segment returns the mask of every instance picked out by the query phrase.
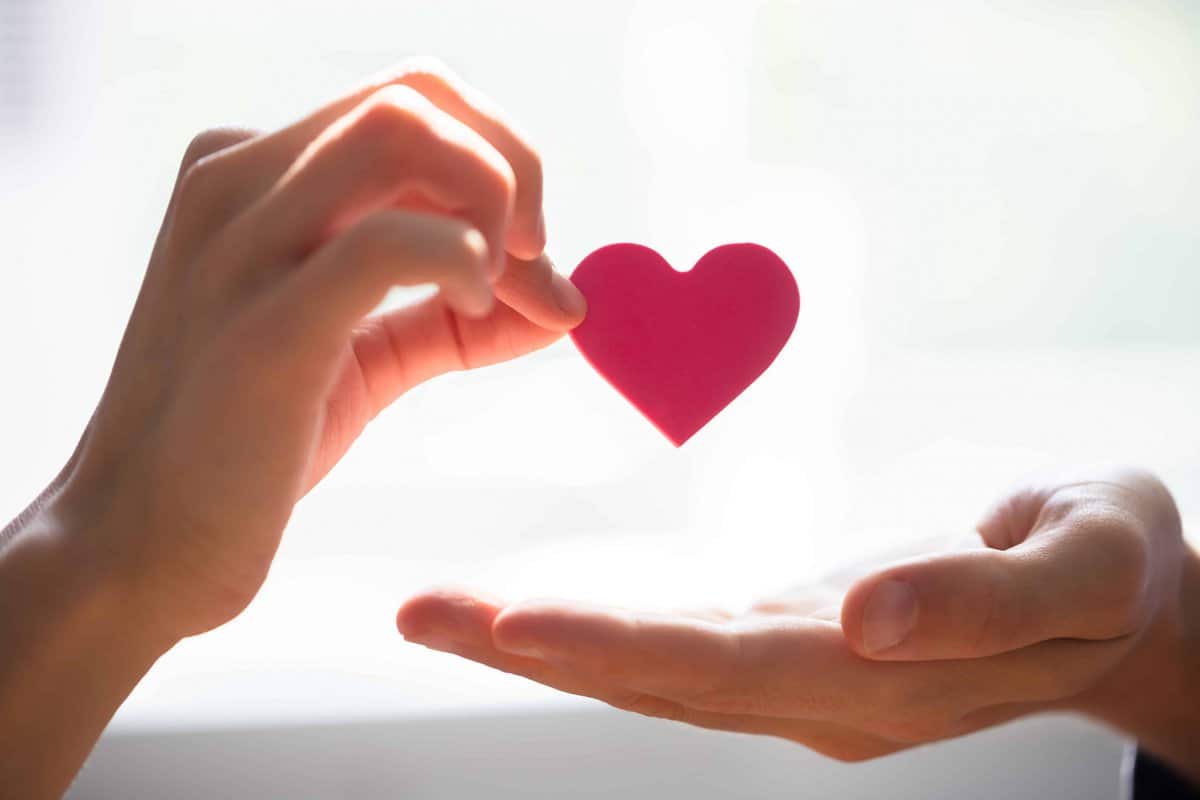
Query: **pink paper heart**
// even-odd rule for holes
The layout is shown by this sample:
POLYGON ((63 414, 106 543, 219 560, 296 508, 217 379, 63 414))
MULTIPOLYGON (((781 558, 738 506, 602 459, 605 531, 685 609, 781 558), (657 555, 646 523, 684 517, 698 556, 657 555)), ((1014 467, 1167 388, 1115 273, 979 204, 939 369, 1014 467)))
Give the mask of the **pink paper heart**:
POLYGON ((654 424, 676 447, 683 444, 759 377, 776 357, 794 329, 801 300, 792 272, 776 254, 764 247, 749 243, 722 245, 706 253, 689 272, 677 272, 655 250, 636 244, 615 244, 600 248, 584 258, 571 277, 588 301, 588 318, 570 334, 578 348, 593 367, 654 424))

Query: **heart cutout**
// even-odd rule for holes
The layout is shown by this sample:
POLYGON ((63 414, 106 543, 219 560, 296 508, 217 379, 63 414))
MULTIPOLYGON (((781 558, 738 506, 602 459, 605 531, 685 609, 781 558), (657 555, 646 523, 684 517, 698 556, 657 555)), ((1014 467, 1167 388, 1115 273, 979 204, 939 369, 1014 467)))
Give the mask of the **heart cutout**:
POLYGON ((574 343, 593 367, 678 447, 682 445, 755 381, 775 359, 794 329, 801 300, 792 272, 774 252, 759 245, 746 243, 718 246, 703 256, 689 272, 677 272, 654 249, 626 243, 604 246, 585 257, 571 277, 589 302, 586 320, 570 333, 574 343))

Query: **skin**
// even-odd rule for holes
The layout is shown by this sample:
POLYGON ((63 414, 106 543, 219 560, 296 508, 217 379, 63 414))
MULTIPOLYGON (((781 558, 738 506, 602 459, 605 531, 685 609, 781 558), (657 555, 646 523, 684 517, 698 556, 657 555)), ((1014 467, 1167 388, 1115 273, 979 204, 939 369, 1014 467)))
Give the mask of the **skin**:
POLYGON ((541 167, 535 150, 482 98, 435 63, 420 62, 389 72, 274 133, 215 129, 198 136, 189 147, 106 391, 72 458, 44 493, 0 537, 0 795, 27 798, 58 796, 66 788, 117 707, 156 660, 182 638, 215 628, 239 614, 258 592, 295 503, 327 473, 373 417, 405 391, 438 374, 502 361, 545 347, 584 318, 585 301, 545 258, 541 167), (427 283, 439 287, 433 298, 380 316, 371 313, 391 287, 427 283))
MULTIPOLYGON (((199 135, 189 149, 109 383, 72 458, 43 494, 0 534, 0 609, 0 657, 0 792, 17 797, 53 797, 64 791, 117 707, 156 660, 182 638, 218 627, 242 611, 262 585, 294 503, 322 478, 377 413, 410 388, 439 374, 509 359, 546 346, 583 319, 584 301, 547 261, 537 153, 481 98, 435 64, 422 63, 382 77, 275 133, 221 130, 199 135), (378 317, 369 315, 390 287, 436 283, 437 297, 378 317)), ((397 615, 401 632, 415 641, 627 709, 713 728, 782 736, 845 760, 865 759, 1049 709, 1076 709, 1123 729, 1185 771, 1197 763, 1200 567, 1182 539, 1175 506, 1161 484, 1144 473, 1123 472, 1033 485, 1000 503, 978 528, 986 548, 899 563, 852 583, 838 615, 825 613, 820 591, 773 599, 742 616, 653 614, 552 603, 504 604, 468 593, 442 590, 414 598, 397 615), (913 628, 901 639, 867 614, 879 587, 913 628), (896 582, 913 587, 913 604, 905 604, 896 582)))
POLYGON ((410 599, 398 612, 398 629, 411 641, 630 711, 708 728, 786 738, 840 760, 859 761, 950 738, 1043 711, 1077 711, 1130 734, 1193 780, 1200 776, 1200 558, 1183 540, 1176 504, 1154 476, 1135 470, 1114 470, 1036 481, 1005 496, 981 518, 978 546, 951 552, 935 552, 764 601, 746 613, 654 613, 549 601, 509 603, 456 588, 435 590, 410 599))

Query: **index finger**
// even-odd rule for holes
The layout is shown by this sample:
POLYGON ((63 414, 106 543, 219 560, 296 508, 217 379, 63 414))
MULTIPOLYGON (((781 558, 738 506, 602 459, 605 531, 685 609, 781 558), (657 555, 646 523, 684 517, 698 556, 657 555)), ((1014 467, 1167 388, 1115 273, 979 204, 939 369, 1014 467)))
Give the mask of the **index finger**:
POLYGON ((441 63, 430 59, 422 59, 408 64, 396 80, 423 94, 436 106, 475 130, 509 162, 517 179, 514 201, 514 216, 508 239, 508 251, 518 258, 528 261, 537 258, 544 250, 546 238, 543 210, 543 172, 539 155, 487 97, 460 79, 441 63))
POLYGON ((241 172, 254 198, 266 192, 321 133, 382 89, 395 85, 404 85, 419 93, 440 110, 473 130, 497 151, 510 165, 516 179, 512 222, 505 242, 508 253, 524 260, 534 259, 543 252, 546 238, 542 213, 543 181, 541 161, 537 153, 485 96, 462 81, 436 60, 424 58, 414 60, 375 76, 359 87, 290 125, 247 143, 228 157, 247 167, 241 172))

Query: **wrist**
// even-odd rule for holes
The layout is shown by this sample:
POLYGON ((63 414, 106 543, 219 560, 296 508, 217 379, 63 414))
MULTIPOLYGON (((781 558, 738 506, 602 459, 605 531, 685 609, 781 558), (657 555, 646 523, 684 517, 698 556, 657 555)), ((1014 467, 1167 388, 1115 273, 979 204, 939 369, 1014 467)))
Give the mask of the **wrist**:
POLYGON ((10 530, 9 538, 0 551, 0 638, 0 784, 17 788, 20 796, 54 796, 62 793, 117 708, 149 668, 173 643, 141 624, 138 612, 114 574, 101 561, 89 558, 86 535, 52 498, 10 530))
POLYGON ((0 635, 6 642, 21 642, 21 651, 50 656, 72 649, 102 648, 101 661, 111 661, 123 654, 130 661, 156 660, 178 641, 146 623, 150 615, 140 606, 122 570, 113 569, 111 557, 103 554, 102 537, 82 526, 65 506, 53 498, 11 532, 9 540, 0 551, 0 606, 12 611, 0 618, 0 635))
POLYGON ((81 469, 64 478, 58 491, 42 505, 37 522, 43 540, 45 566, 71 588, 73 603, 67 613, 76 623, 92 625, 116 639, 135 645, 139 651, 164 653, 184 637, 164 610, 165 603, 148 586, 157 572, 140 543, 153 533, 141 510, 124 500, 134 493, 123 490, 119 483, 81 476, 81 469))
POLYGON ((1140 747, 1154 754, 1192 781, 1200 783, 1200 679, 1200 578, 1200 554, 1182 543, 1178 590, 1150 628, 1145 631, 1139 644, 1111 686, 1086 711, 1136 738, 1140 747))
POLYGON ((1174 629, 1174 645, 1173 686, 1178 689, 1168 701, 1173 701, 1175 712, 1170 718, 1170 724, 1149 730, 1139 737, 1143 745, 1173 766, 1195 783, 1200 786, 1200 554, 1185 541, 1178 612, 1179 617, 1174 629))
POLYGON ((91 628, 140 652, 161 655, 175 645, 180 638, 162 629, 136 581, 137 569, 111 547, 111 537, 101 523, 91 524, 87 518, 76 515, 59 504, 51 504, 46 510, 43 552, 44 567, 66 591, 62 612, 64 625, 91 628))

